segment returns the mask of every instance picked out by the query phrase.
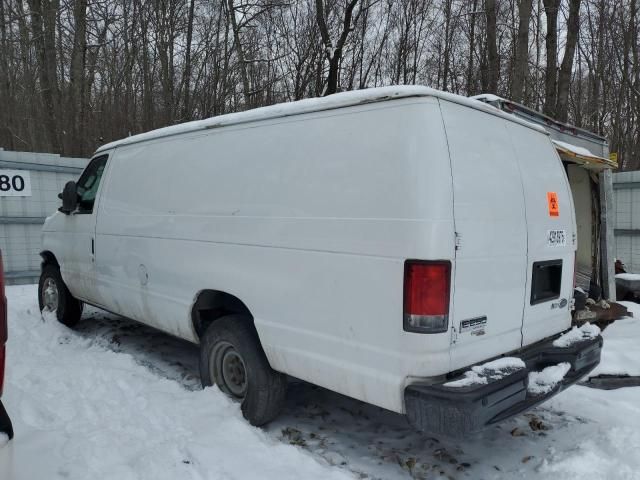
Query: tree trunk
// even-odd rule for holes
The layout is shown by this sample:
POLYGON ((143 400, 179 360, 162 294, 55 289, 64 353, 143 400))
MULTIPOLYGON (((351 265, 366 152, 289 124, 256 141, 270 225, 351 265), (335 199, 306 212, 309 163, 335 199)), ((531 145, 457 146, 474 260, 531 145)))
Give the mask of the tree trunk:
POLYGON ((9 123, 11 119, 13 111, 13 102, 11 96, 11 84, 9 76, 9 62, 8 57, 9 49, 7 37, 7 25, 5 22, 5 4, 4 0, 0 0, 0 51, 8 53, 6 54, 0 54, 0 101, 4 105, 0 110, 0 145, 6 145, 11 149, 13 146, 13 139, 9 123))
POLYGON ((190 96, 191 86, 191 47, 193 32, 194 12, 195 0, 190 0, 187 29, 186 49, 185 56, 185 65, 183 79, 183 83, 184 93, 183 98, 182 121, 191 120, 190 96))
POLYGON ((500 73, 500 60, 498 55, 497 40, 497 15, 496 0, 485 0, 485 5, 487 29, 487 64, 488 68, 487 83, 487 88, 490 93, 497 93, 498 87, 498 81, 500 73))
POLYGON ((57 96, 56 61, 55 38, 55 10, 58 6, 47 0, 28 0, 31 13, 31 20, 33 36, 38 66, 41 95, 44 107, 44 121, 48 136, 51 151, 55 153, 62 153, 59 139, 56 108, 57 96))
POLYGON ((243 95, 245 104, 245 108, 251 108, 252 103, 251 98, 251 90, 247 72, 247 65, 242 44, 241 41, 239 28, 235 14, 234 0, 228 0, 228 13, 234 39, 234 43, 236 54, 238 58, 238 62, 243 88, 243 95))
POLYGON ((149 30, 149 19, 148 15, 152 13, 150 8, 148 9, 142 9, 141 12, 144 19, 141 26, 142 30, 142 95, 143 113, 142 130, 144 131, 153 129, 155 127, 154 116, 153 87, 153 78, 151 70, 151 65, 150 58, 151 50, 149 44, 148 34, 149 30))
POLYGON ((566 45, 558 79, 558 88, 556 110, 556 118, 562 122, 566 122, 568 118, 568 111, 569 89, 575 53, 579 32, 579 13, 581 0, 570 0, 570 10, 567 25, 567 30, 566 45))
POLYGON ((519 0, 518 6, 519 20, 513 72, 513 77, 510 96, 512 100, 519 103, 523 102, 524 90, 528 69, 529 47, 529 30, 532 8, 532 0, 519 0))
POLYGON ((475 47, 475 36, 476 16, 477 4, 478 0, 473 0, 472 7, 472 12, 470 20, 469 47, 469 56, 467 68, 466 95, 470 96, 475 94, 475 73, 474 69, 475 47))
POLYGON ((557 75, 557 45, 558 41, 557 34, 557 19, 560 2, 560 0, 543 0, 546 18, 547 30, 545 41, 546 51, 545 91, 544 113, 550 116, 554 117, 556 113, 556 97, 557 75))
POLYGON ((74 3, 73 12, 75 28, 71 58, 70 79, 70 97, 68 100, 69 118, 71 129, 70 141, 67 147, 68 151, 73 155, 81 156, 83 152, 84 136, 83 128, 84 122, 84 114, 83 110, 85 93, 84 88, 85 83, 84 79, 86 52, 86 18, 87 0, 76 0, 74 3))
POLYGON ((445 0, 444 12, 445 20, 444 44, 443 59, 442 90, 448 91, 448 83, 450 71, 451 55, 451 45, 450 32, 452 28, 451 22, 452 18, 452 0, 445 0))
MULTIPOLYGON (((345 9, 342 25, 342 29, 341 34, 335 46, 332 43, 326 21, 326 15, 323 0, 316 0, 316 19, 325 48, 325 54, 326 58, 329 62, 329 70, 323 95, 329 95, 338 92, 338 80, 340 63, 342 56, 344 45, 350 32, 353 28, 352 26, 353 12, 359 0, 350 0, 345 9)), ((356 22, 362 10, 361 9, 355 19, 356 22)))

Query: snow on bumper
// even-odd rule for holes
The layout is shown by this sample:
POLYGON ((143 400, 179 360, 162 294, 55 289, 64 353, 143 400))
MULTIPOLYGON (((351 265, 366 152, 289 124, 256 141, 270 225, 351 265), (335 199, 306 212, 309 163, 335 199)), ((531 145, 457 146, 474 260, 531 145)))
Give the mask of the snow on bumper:
POLYGON ((500 422, 529 409, 553 396, 582 378, 599 364, 603 341, 600 335, 586 337, 563 346, 555 346, 554 341, 563 336, 554 337, 517 351, 505 361, 495 360, 469 369, 441 384, 429 385, 417 383, 405 388, 405 406, 408 419, 418 429, 432 433, 457 436, 480 430, 486 426, 500 422))

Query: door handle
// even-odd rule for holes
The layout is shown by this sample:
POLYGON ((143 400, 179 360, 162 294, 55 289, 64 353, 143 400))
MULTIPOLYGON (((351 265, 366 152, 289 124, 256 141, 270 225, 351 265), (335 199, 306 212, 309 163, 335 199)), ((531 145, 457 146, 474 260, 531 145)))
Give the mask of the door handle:
POLYGON ((95 260, 95 242, 94 238, 91 238, 91 259, 93 263, 95 260))

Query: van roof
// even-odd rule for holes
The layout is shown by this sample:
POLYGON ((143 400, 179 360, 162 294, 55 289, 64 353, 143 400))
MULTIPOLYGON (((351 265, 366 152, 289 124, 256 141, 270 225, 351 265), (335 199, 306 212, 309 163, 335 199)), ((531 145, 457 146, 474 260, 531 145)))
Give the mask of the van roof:
POLYGON ((389 86, 345 92, 319 98, 312 98, 248 110, 170 126, 135 135, 103 145, 97 149, 96 153, 122 146, 160 138, 214 128, 308 113, 365 104, 382 102, 397 99, 415 97, 434 97, 470 107, 534 129, 542 133, 547 133, 543 128, 539 126, 505 113, 497 108, 480 101, 423 86, 389 86))

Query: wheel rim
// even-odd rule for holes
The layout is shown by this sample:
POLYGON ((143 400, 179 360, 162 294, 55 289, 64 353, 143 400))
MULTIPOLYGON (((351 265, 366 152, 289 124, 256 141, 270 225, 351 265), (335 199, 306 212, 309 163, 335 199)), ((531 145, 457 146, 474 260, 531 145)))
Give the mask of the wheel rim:
POLYGON ((245 397, 248 385, 246 366, 242 357, 236 349, 228 342, 219 342, 214 349, 214 353, 211 357, 212 361, 211 370, 214 374, 215 383, 226 393, 236 398, 241 399, 245 397))
POLYGON ((57 284, 54 279, 49 277, 45 279, 43 286, 42 293, 42 301, 44 309, 48 311, 53 312, 57 311, 59 302, 59 293, 58 289, 57 284))

